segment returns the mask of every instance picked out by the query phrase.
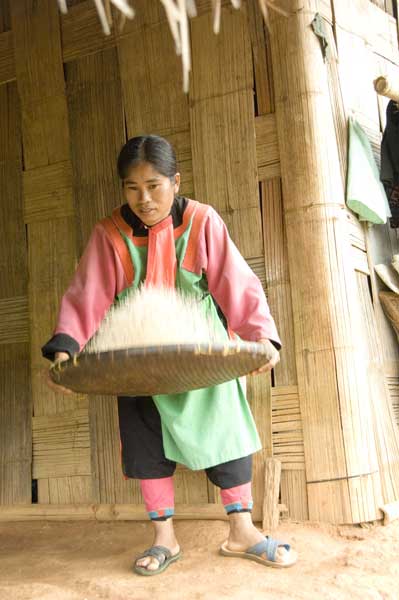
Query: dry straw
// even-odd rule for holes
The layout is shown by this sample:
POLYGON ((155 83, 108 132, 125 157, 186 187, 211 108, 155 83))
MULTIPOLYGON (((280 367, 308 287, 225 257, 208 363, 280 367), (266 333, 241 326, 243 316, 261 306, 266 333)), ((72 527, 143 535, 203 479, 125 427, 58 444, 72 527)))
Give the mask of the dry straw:
MULTIPOLYGON (((195 0, 160 0, 164 8, 168 22, 175 43, 176 53, 182 58, 183 80, 183 89, 186 94, 189 90, 189 74, 191 69, 190 38, 189 18, 197 16, 197 10, 195 0)), ((112 18, 111 5, 120 12, 119 29, 122 29, 126 18, 133 19, 135 15, 135 11, 130 5, 128 0, 93 0, 97 10, 98 16, 105 34, 110 35, 113 22, 112 18)), ((260 9, 267 25, 269 9, 274 10, 280 14, 288 16, 287 12, 281 5, 279 0, 259 0, 260 9)), ((221 0, 212 0, 213 20, 213 29, 216 34, 220 32, 221 14, 221 0)), ((60 10, 64 15, 67 11, 66 0, 57 0, 60 10)), ((231 0, 232 6, 236 9, 241 9, 241 0, 231 0)))

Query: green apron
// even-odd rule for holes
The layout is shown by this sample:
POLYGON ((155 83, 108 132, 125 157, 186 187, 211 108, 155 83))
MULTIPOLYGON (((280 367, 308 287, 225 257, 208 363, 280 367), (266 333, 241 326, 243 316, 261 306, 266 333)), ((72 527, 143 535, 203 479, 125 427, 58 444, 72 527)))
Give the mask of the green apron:
MULTIPOLYGON (((161 418, 164 451, 167 458, 182 464, 193 470, 203 469, 249 455, 261 449, 261 444, 250 408, 247 401, 242 381, 237 379, 219 385, 177 394, 157 395, 153 397, 161 418)), ((205 274, 199 275, 182 268, 192 223, 175 241, 175 246, 177 263, 176 288, 184 293, 197 295, 201 301, 205 312, 211 317, 222 337, 229 338, 226 329, 218 313, 217 307, 209 292, 205 274)), ((137 245, 121 231, 120 232, 129 250, 134 269, 134 278, 132 286, 120 294, 118 298, 125 296, 145 281, 147 258, 147 246, 137 245)))

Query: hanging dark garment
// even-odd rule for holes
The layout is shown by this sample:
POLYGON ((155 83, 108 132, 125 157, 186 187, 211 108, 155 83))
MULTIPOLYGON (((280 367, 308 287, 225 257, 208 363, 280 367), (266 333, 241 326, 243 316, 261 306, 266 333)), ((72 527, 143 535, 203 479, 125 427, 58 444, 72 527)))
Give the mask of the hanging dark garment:
POLYGON ((399 110, 396 102, 391 100, 388 104, 386 114, 387 118, 387 122, 383 137, 381 148, 381 169, 380 178, 385 187, 392 215, 390 219, 390 224, 392 228, 399 228, 399 110))

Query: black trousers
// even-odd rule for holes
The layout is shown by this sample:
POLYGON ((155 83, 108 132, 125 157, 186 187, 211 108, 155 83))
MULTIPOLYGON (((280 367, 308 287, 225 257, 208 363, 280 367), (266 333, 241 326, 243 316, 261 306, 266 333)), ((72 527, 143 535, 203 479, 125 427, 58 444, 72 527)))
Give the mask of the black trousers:
MULTIPOLYGON (((132 397, 124 396, 118 398, 118 409, 120 434, 122 449, 122 464, 124 475, 129 478, 146 479, 162 478, 172 476, 176 468, 176 463, 166 458, 164 451, 160 416, 152 397, 132 397)), ((205 469, 206 474, 212 483, 222 489, 228 489, 251 481, 252 475, 252 455, 244 457, 205 469)))

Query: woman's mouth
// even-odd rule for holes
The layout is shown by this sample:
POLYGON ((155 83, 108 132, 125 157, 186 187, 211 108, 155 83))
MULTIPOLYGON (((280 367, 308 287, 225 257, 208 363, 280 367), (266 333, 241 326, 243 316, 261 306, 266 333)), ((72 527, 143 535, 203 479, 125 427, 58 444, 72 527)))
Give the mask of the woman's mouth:
POLYGON ((139 210, 140 213, 144 214, 148 214, 154 211, 155 209, 152 207, 140 207, 139 210))

